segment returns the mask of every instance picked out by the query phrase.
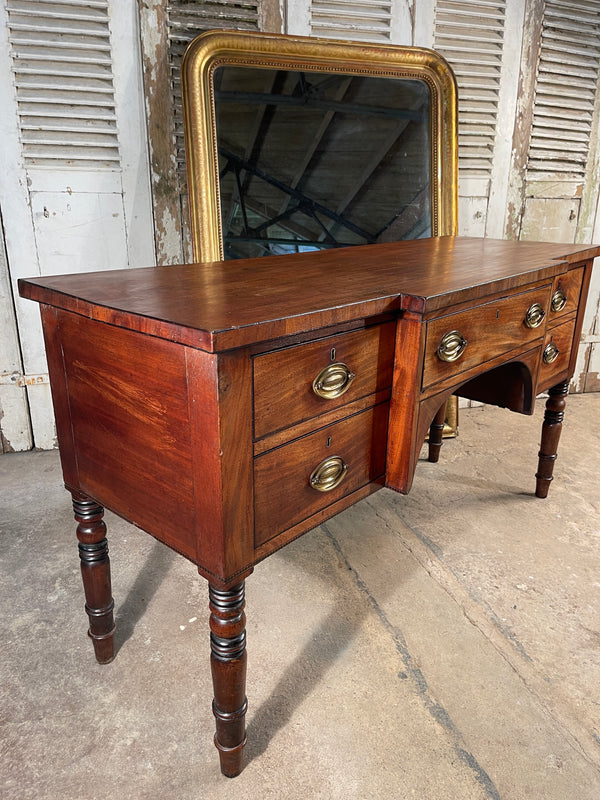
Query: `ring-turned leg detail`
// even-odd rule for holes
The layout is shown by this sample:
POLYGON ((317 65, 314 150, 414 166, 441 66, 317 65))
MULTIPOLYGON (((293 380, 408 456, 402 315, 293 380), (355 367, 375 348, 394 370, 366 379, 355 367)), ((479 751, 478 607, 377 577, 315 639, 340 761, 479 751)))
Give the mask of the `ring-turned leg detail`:
POLYGON ((549 490, 549 485, 553 478, 553 470, 557 455, 558 445, 561 433, 565 407, 569 386, 567 381, 550 388, 543 423, 541 444, 539 453, 538 470, 536 474, 536 496, 540 498, 546 498, 549 490))
POLYGON ((441 449, 446 416, 446 403, 445 401, 438 411, 432 422, 429 430, 428 447, 428 461, 432 463, 437 463, 439 459, 440 449, 441 449))
POLYGON ((229 590, 221 590, 209 585, 210 611, 211 668, 214 693, 213 710, 216 720, 215 744, 219 752, 222 773, 228 777, 234 777, 242 771, 243 761, 243 750, 246 743, 245 716, 247 708, 246 689, 246 668, 245 595, 245 586, 243 582, 229 590))
POLYGON ((89 627, 88 634, 92 640, 97 661, 102 664, 108 663, 114 659, 114 637, 115 629, 113 613, 114 605, 111 587, 110 565, 106 535, 106 526, 103 520, 104 508, 84 495, 73 493, 73 506, 75 518, 78 523, 77 534, 82 577, 86 602, 85 608, 89 618, 89 627))

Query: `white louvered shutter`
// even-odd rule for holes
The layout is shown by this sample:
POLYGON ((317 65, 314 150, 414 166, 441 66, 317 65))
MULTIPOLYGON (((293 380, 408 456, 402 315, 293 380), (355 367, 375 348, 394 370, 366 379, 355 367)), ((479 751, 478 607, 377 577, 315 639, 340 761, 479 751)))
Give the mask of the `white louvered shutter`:
POLYGON ((0 197, 18 329, 23 374, 16 377, 26 390, 35 446, 46 448, 54 444, 53 417, 39 317, 16 293, 16 280, 36 274, 52 274, 150 265, 155 261, 148 163, 135 22, 136 0, 0 0, 0 77, 2 108, 0 115, 0 197))
POLYGON ((544 12, 541 49, 537 76, 533 122, 527 166, 527 179, 550 179, 582 181, 585 177, 596 98, 600 60, 600 0, 546 0, 544 12))
POLYGON ((407 0, 287 0, 286 7, 287 29, 290 34, 306 35, 324 38, 370 42, 382 44, 411 44, 413 31, 412 4, 407 0))
POLYGON ((310 8, 310 22, 312 35, 325 38, 343 38, 351 40, 372 42, 389 43, 391 34, 392 0, 312 0, 310 8))
POLYGON ((119 159, 107 0, 64 0, 58 3, 47 0, 10 0, 7 4, 9 37, 16 90, 24 161, 27 166, 48 166, 64 169, 75 167, 102 169, 118 169, 119 159))
POLYGON ((182 0, 174 0, 167 5, 169 63, 170 63, 175 121, 176 155, 181 189, 184 193, 187 182, 186 170, 180 69, 183 56, 188 44, 201 32, 216 29, 259 30, 259 0, 213 0, 209 2, 182 0))
POLYGON ((506 0, 491 2, 487 0, 436 0, 434 48, 447 58, 456 75, 459 89, 459 167, 461 178, 491 179, 498 117, 500 87, 502 67, 506 0))
POLYGON ((547 238, 558 241, 589 241, 592 235, 598 191, 598 142, 593 133, 597 127, 599 110, 598 85, 600 70, 600 0, 546 0, 541 25, 541 38, 537 68, 531 132, 525 167, 520 237, 530 239, 547 238))

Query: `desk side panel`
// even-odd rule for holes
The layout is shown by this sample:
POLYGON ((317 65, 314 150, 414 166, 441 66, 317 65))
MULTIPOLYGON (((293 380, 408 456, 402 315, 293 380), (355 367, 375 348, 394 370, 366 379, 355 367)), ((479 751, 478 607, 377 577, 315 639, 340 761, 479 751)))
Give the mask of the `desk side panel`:
POLYGON ((68 393, 58 317, 60 312, 51 306, 41 305, 40 307, 52 398, 64 481, 66 485, 75 488, 79 485, 78 471, 70 415, 68 393))
POLYGON ((78 488, 102 504, 194 561, 196 554, 190 423, 188 410, 185 348, 177 344, 112 326, 61 310, 58 317, 71 423, 73 451, 78 469, 78 488))

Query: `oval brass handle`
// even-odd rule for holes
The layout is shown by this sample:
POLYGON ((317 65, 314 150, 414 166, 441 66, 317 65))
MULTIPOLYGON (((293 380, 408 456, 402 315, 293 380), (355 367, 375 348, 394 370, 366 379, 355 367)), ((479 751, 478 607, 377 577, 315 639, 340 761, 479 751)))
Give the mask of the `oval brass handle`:
POLYGON ((550 342, 545 348, 543 354, 543 359, 544 363, 549 364, 553 363, 557 358, 560 352, 558 347, 554 342, 550 342))
POLYGON ((554 312, 558 312, 564 309, 567 303, 567 297, 562 289, 557 289, 554 293, 551 302, 551 310, 554 312))
POLYGON ((437 354, 440 360, 447 362, 453 362, 459 359, 462 355, 468 343, 459 331, 454 330, 447 333, 443 336, 437 349, 437 354))
POLYGON ((309 481, 311 487, 319 491, 324 492, 330 491, 337 487, 345 477, 348 470, 348 466, 340 456, 331 456, 321 462, 313 471, 310 476, 309 481))
POLYGON ((525 315, 525 322, 526 326, 533 329, 539 327, 542 323, 545 316, 545 312, 544 308, 540 303, 536 302, 530 306, 525 315))
POLYGON ((312 387, 315 394, 324 399, 334 399, 344 394, 349 388, 355 377, 346 364, 340 362, 336 362, 325 367, 318 373, 313 382, 312 387))

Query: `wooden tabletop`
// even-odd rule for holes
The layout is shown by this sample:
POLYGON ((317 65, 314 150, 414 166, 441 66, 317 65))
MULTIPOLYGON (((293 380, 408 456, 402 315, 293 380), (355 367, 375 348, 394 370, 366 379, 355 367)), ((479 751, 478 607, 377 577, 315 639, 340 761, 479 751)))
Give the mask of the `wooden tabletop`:
POLYGON ((437 237, 424 239, 281 256, 212 263, 130 269, 19 280, 20 295, 42 303, 69 310, 91 318, 176 341, 213 352, 243 346, 283 336, 409 308, 420 313, 507 289, 524 282, 549 279, 563 270, 565 265, 600 255, 600 247, 456 237, 437 237))

